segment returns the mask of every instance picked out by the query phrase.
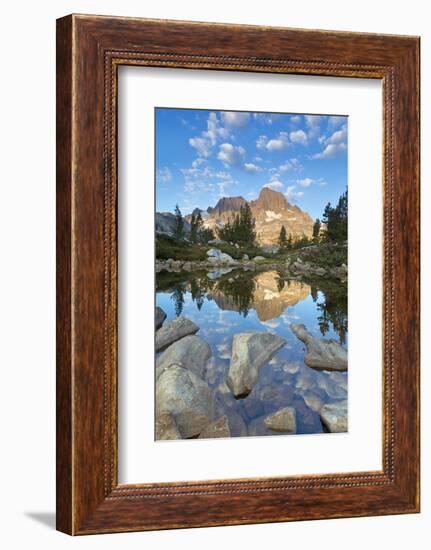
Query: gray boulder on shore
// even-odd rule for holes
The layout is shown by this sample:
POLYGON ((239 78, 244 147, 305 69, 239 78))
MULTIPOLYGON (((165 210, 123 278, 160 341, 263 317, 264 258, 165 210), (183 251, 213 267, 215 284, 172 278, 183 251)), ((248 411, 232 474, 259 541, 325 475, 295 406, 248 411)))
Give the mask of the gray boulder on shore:
POLYGON ((213 421, 215 404, 214 395, 206 382, 189 370, 179 365, 172 365, 162 372, 156 383, 156 419, 160 419, 161 415, 169 413, 172 417, 182 439, 197 437, 213 421))
POLYGON ((209 261, 219 264, 234 264, 237 262, 228 254, 224 253, 217 249, 213 248, 207 251, 207 255, 209 259, 209 261))
POLYGON ((156 332, 155 347, 156 352, 163 350, 176 341, 188 335, 196 333, 199 329, 199 327, 189 319, 182 317, 178 317, 166 323, 156 332))
POLYGON ((170 345, 156 360, 156 381, 162 373, 172 365, 177 364, 191 371, 198 376, 203 378, 206 365, 212 354, 210 346, 201 337, 194 335, 188 335, 170 345))
POLYGON ((167 316, 163 309, 158 306, 155 309, 155 329, 158 330, 162 325, 167 316))
POLYGON ((228 385, 235 397, 244 397, 249 394, 258 380, 258 374, 259 368, 266 364, 277 351, 286 344, 286 340, 278 335, 267 333, 249 332, 235 334, 233 338, 232 353, 227 381, 228 385))
POLYGON ((348 365, 346 349, 333 339, 322 339, 314 337, 306 328, 304 324, 296 324, 292 323, 290 327, 295 336, 305 344, 307 348, 307 352, 304 358, 305 364, 312 368, 324 370, 334 370, 343 371, 347 370, 348 365))

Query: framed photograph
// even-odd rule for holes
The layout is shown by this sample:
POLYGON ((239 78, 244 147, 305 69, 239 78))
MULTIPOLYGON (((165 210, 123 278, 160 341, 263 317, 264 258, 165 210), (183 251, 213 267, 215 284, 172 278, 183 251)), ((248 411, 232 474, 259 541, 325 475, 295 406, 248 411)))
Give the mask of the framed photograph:
POLYGON ((57 20, 57 528, 70 535, 419 512, 419 37, 77 15, 57 20))

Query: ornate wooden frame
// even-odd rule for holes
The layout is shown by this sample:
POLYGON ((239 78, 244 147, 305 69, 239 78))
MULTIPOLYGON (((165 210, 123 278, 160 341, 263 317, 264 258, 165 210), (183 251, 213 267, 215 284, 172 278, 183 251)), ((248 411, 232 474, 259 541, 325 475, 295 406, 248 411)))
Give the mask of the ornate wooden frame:
POLYGON ((74 15, 57 20, 57 529, 70 534, 80 534, 389 514, 419 512, 419 38, 413 37, 217 24, 74 15), (117 478, 117 343, 116 164, 116 113, 117 67, 124 64, 131 65, 354 77, 381 79, 383 84, 384 120, 384 192, 383 415, 383 471, 286 477, 136 485, 119 485, 117 478))

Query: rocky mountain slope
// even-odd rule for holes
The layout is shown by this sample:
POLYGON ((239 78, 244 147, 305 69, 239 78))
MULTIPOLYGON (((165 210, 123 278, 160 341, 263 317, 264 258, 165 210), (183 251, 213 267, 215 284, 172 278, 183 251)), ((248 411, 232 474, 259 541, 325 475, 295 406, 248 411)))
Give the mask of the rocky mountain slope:
MULTIPOLYGON (((284 224, 287 236, 292 235, 293 240, 305 236, 311 238, 314 220, 297 206, 290 204, 283 193, 275 191, 267 187, 263 187, 257 199, 249 202, 252 214, 256 221, 257 240, 259 244, 273 244, 277 243, 281 228, 284 224)), ((214 207, 210 207, 205 211, 200 210, 204 227, 210 228, 214 230, 224 225, 229 219, 233 219, 239 211, 247 202, 243 197, 222 197, 214 207)), ((167 232, 172 223, 173 214, 156 213, 156 231, 167 232)), ((186 222, 190 222, 191 215, 185 217, 186 222)))

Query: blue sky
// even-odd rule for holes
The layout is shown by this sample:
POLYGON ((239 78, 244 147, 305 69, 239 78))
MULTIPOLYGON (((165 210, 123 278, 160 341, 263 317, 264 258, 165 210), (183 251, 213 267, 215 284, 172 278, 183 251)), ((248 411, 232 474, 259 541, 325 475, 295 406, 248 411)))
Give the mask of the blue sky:
POLYGON ((335 203, 347 187, 347 130, 348 120, 346 116, 263 113, 229 111, 156 108, 156 210, 172 212, 177 202, 183 214, 189 214, 196 206, 203 209, 215 205, 221 196, 243 196, 247 201, 256 198, 264 185, 284 193, 289 202, 296 204, 314 218, 321 217, 327 202, 335 203))

